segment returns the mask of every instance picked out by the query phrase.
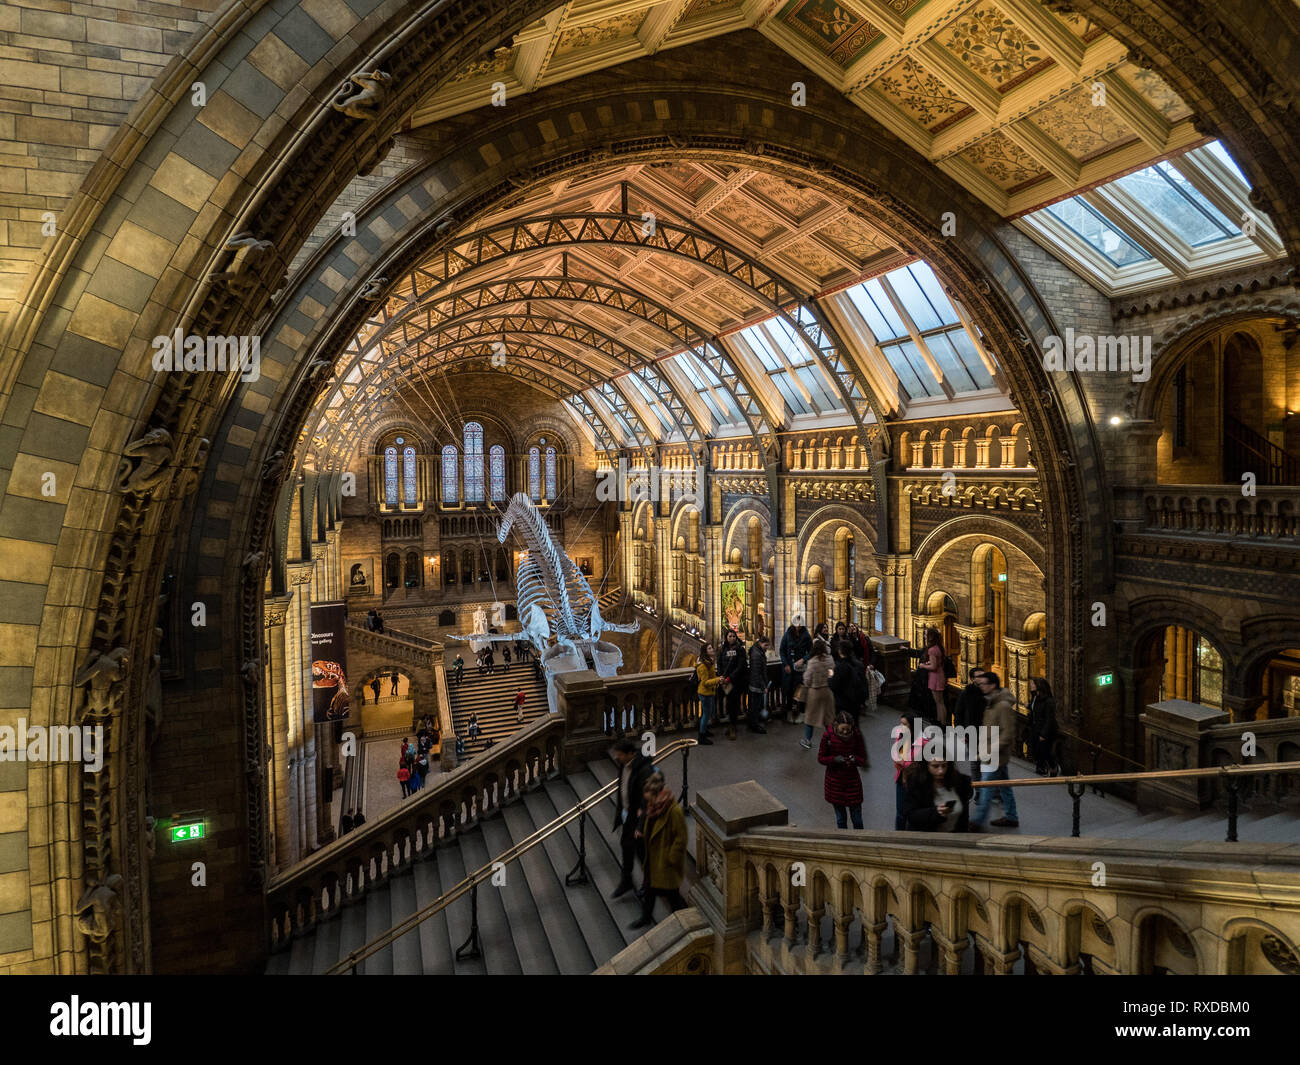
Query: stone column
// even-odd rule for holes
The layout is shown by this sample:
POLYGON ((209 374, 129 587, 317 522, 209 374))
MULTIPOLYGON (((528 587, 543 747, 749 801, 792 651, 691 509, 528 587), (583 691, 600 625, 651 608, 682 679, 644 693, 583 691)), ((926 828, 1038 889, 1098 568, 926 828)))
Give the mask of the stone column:
POLYGON ((931 938, 940 955, 943 975, 960 976, 962 955, 969 945, 968 939, 957 942, 950 941, 942 932, 932 926, 930 930, 931 938))
POLYGON ((963 687, 968 681, 969 669, 982 666, 987 652, 987 643, 991 630, 989 625, 964 625, 956 622, 955 627, 960 640, 959 682, 963 687))
POLYGON ((792 610, 797 591, 796 565, 797 561, 797 538, 792 536, 775 537, 773 568, 774 600, 771 617, 773 632, 774 646, 779 649, 780 638, 792 620, 792 610))
POLYGON ((847 622, 851 620, 848 611, 849 593, 846 589, 842 591, 826 591, 827 613, 827 621, 832 632, 840 621, 847 622))
POLYGON ((300 857, 297 835, 294 828, 297 818, 297 793, 291 786, 288 767, 290 737, 292 726, 287 693, 286 618, 291 602, 291 596, 265 598, 263 604, 268 657, 266 663, 265 710, 272 753, 268 783, 272 809, 271 818, 272 867, 278 869, 294 864, 300 857))
POLYGON ((1004 685, 1012 690, 1015 696, 1017 707, 1027 710, 1029 698, 1028 686, 1036 656, 1042 645, 1042 639, 1029 641, 1004 638, 1004 642, 1007 664, 1007 674, 1004 680, 1004 685))
POLYGON ((701 580, 702 586, 702 598, 705 604, 704 618, 706 625, 705 632, 716 634, 714 638, 721 639, 721 632, 724 621, 721 607, 719 574, 724 563, 721 525, 710 525, 701 527, 701 536, 704 548, 704 562, 701 580))
MULTIPOLYGON (((694 809, 696 820, 695 855, 699 876, 691 892, 691 903, 698 908, 715 932, 715 973, 745 973, 746 941, 753 919, 748 912, 749 893, 743 847, 743 834, 752 827, 788 824, 788 809, 754 780, 704 790, 696 794, 694 809)), ((794 891, 787 882, 781 892, 786 919, 785 943, 793 941, 792 920, 796 911, 789 903, 794 891)))
POLYGON ((286 693, 288 713, 291 722, 289 754, 291 787, 298 796, 296 831, 301 853, 317 848, 318 799, 316 749, 312 704, 310 625, 310 588, 315 568, 313 562, 303 561, 287 563, 291 594, 286 621, 286 693))
POLYGON ((887 554, 876 556, 884 599, 883 622, 884 632, 905 639, 910 638, 912 626, 911 590, 911 571, 912 559, 910 555, 887 554))

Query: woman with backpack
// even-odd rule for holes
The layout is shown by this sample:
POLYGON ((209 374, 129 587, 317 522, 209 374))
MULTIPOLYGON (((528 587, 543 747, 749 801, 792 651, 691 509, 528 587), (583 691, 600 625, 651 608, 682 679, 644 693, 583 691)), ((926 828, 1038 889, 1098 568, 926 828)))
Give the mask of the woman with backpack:
POLYGON ((836 656, 830 682, 836 713, 848 713, 857 725, 867 698, 868 685, 866 674, 861 661, 853 655, 850 640, 842 639, 835 647, 836 656))
POLYGON ((701 650, 696 666, 697 682, 697 692, 700 702, 700 711, 699 730, 697 740, 700 745, 713 745, 709 727, 712 720, 716 693, 721 681, 715 667, 713 645, 706 644, 701 650))
POLYGON ((824 732, 820 743, 818 761, 825 766, 824 795, 835 811, 837 828, 845 829, 850 816, 854 829, 863 829, 862 809, 863 795, 860 770, 867 767, 867 757, 864 740, 851 714, 841 711, 836 714, 834 725, 824 732))

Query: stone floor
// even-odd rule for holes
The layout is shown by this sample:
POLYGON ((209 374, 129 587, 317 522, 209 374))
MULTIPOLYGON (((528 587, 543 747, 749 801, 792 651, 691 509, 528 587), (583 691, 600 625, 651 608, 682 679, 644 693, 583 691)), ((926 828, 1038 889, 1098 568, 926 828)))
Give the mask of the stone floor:
MULTIPOLYGON (((700 789, 754 778, 790 809, 790 824, 814 828, 834 828, 834 813, 823 796, 824 768, 817 761, 816 740, 811 751, 799 746, 804 727, 769 721, 767 736, 740 730, 735 740, 727 740, 725 728, 714 727, 715 745, 690 750, 689 779, 692 800, 700 789)), ((1213 810, 1196 813, 1140 813, 1130 801, 1088 793, 1081 802, 1081 835, 1114 838, 1146 838, 1223 841, 1226 833, 1226 816, 1213 810)), ((864 793, 864 828, 890 830, 894 827, 895 797, 890 734, 898 716, 884 712, 863 719, 862 727, 872 768, 862 773, 864 793)), ((1018 829, 985 828, 987 832, 1042 836, 1070 836, 1072 828, 1072 803, 1065 786, 1017 788, 1015 797, 1020 825, 1018 829)), ((1243 812, 1238 823, 1241 842, 1295 842, 1300 836, 1300 809, 1281 811, 1266 807, 1257 812, 1243 812)), ((681 755, 669 757, 664 770, 670 784, 680 790, 682 769, 681 755)), ((1030 765, 1013 759, 1011 778, 1036 778, 1030 765)), ((1001 807, 994 802, 989 820, 1002 816, 1001 807)))
MULTIPOLYGON (((396 774, 402 739, 401 735, 363 741, 362 748, 364 760, 363 809, 367 820, 373 820, 399 805, 403 800, 396 774)), ((431 767, 425 786, 433 784, 443 771, 436 762, 431 767)))

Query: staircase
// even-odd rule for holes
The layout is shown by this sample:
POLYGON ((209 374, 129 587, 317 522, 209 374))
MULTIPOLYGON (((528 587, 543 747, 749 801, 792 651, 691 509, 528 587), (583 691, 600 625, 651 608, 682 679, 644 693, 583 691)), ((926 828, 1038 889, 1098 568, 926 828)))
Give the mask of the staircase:
POLYGON ((623 593, 620 586, 616 585, 607 589, 599 595, 598 600, 602 616, 611 615, 623 599, 623 593))
POLYGON ((472 659, 465 666, 463 682, 459 685, 453 682, 451 669, 446 675, 456 737, 465 739, 465 755, 471 755, 487 748, 489 739, 496 745, 520 728, 513 702, 517 691, 522 688, 527 696, 524 711, 525 724, 548 712, 545 681, 538 678, 533 662, 512 662, 508 672, 504 672, 499 660, 492 675, 480 675, 472 659), (477 714, 480 730, 479 740, 471 742, 467 737, 470 715, 477 714))
POLYGON ((1259 485, 1300 485, 1300 460, 1276 445, 1266 437, 1233 417, 1225 415, 1224 446, 1225 480, 1231 483, 1239 482, 1244 472, 1254 472, 1259 485))
MULTIPOLYGON (((642 934, 626 927, 639 916, 639 905, 632 892, 617 900, 608 899, 620 876, 618 840, 610 830, 613 802, 600 804, 585 825, 588 883, 566 888, 565 877, 578 863, 579 824, 571 823, 506 867, 504 885, 479 889, 478 908, 481 957, 456 961, 456 950, 470 937, 471 901, 460 898, 358 966, 364 975, 589 974, 642 934)), ((267 975, 319 974, 453 888, 464 879, 616 777, 616 764, 604 759, 567 778, 549 778, 434 848, 430 857, 368 892, 359 905, 344 907, 336 920, 326 921, 269 960, 267 975)))

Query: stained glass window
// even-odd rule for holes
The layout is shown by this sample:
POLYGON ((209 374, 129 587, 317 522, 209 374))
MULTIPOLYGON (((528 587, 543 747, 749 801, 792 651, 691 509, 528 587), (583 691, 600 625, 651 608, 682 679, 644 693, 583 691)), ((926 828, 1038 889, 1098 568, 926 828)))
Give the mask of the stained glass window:
POLYGON ((458 502, 458 461, 457 449, 452 445, 447 445, 442 450, 442 492, 443 502, 453 504, 458 502))
POLYGON ((549 446, 546 450, 546 467, 545 472, 546 498, 554 503, 557 495, 557 464, 556 449, 549 446))
POLYGON ((506 497, 505 476, 505 451, 502 445, 494 445, 489 450, 489 484, 491 499, 495 501, 504 501, 506 497))
POLYGON ((397 451, 395 447, 389 446, 384 453, 384 460, 385 504, 396 505, 398 501, 398 472, 397 451))
POLYGON ((469 421, 464 428, 464 477, 466 502, 484 502, 484 485, 483 430, 481 424, 469 421))
POLYGON ((409 445, 404 449, 403 459, 404 502, 409 505, 415 505, 417 501, 417 464, 415 448, 409 445))
POLYGON ((529 485, 529 498, 535 502, 541 500, 540 467, 540 454, 537 446, 529 449, 529 465, 528 469, 529 485))

